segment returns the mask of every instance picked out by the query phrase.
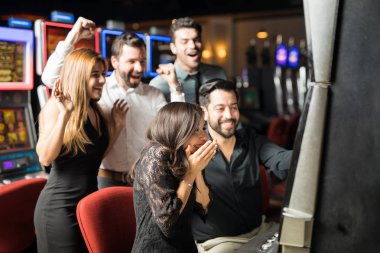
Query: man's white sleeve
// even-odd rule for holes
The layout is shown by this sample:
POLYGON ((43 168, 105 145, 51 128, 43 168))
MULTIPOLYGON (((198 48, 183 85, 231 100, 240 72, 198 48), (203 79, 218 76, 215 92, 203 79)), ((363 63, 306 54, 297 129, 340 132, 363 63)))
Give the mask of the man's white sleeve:
POLYGON ((185 94, 183 92, 179 95, 173 92, 171 92, 170 95, 171 100, 169 101, 174 102, 185 102, 185 94))
POLYGON ((69 53, 74 50, 74 46, 66 44, 64 41, 60 41, 57 46, 54 52, 50 56, 44 69, 41 78, 42 82, 47 86, 52 89, 55 81, 59 76, 61 70, 63 66, 64 60, 69 53))

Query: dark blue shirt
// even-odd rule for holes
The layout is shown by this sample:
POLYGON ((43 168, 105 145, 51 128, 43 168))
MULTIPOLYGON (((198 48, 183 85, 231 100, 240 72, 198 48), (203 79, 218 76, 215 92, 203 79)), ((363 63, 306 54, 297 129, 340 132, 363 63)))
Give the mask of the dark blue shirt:
POLYGON ((268 170, 272 172, 278 177, 282 179, 286 177, 290 163, 292 152, 284 149, 272 143, 263 136, 256 134, 253 130, 243 127, 239 127, 236 132, 236 143, 230 161, 227 160, 221 151, 218 151, 204 170, 206 182, 209 185, 212 198, 206 219, 194 213, 192 217, 192 228, 194 239, 198 241, 204 241, 222 236, 236 236, 250 231, 261 225, 262 206, 260 182, 259 177, 259 164, 263 164, 268 170))

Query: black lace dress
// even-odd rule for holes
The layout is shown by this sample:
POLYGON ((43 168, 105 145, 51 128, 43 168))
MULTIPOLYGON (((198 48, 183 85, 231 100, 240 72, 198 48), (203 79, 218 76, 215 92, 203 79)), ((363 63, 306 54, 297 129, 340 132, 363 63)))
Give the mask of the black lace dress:
POLYGON ((76 217, 76 207, 80 199, 97 190, 97 174, 103 155, 107 148, 109 139, 107 129, 103 118, 100 121, 102 135, 100 137, 88 118, 84 126, 87 135, 93 143, 85 146, 86 153, 81 153, 75 156, 72 154, 62 155, 62 149, 60 154, 53 163, 52 169, 46 185, 40 195, 36 206, 34 220, 37 237, 38 253, 71 253, 88 252, 81 234, 76 217))
POLYGON ((198 252, 191 231, 191 216, 194 209, 195 199, 195 192, 193 188, 188 201, 182 213, 179 212, 182 206, 182 202, 177 196, 176 192, 178 188, 180 181, 172 175, 169 169, 163 167, 159 161, 163 159, 162 148, 160 145, 155 145, 143 151, 141 160, 138 162, 135 173, 134 188, 134 204, 137 226, 137 230, 132 252, 139 253, 165 252, 166 253, 177 253, 198 252))

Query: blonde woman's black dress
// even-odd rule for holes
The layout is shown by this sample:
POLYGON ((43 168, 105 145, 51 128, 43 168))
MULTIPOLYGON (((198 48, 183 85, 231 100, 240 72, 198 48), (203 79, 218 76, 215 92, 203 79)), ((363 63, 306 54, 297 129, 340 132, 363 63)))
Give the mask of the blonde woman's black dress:
POLYGON ((84 197, 97 190, 97 174, 103 155, 107 148, 109 140, 106 126, 104 120, 100 119, 101 133, 100 137, 88 118, 84 126, 87 135, 93 144, 89 144, 85 146, 86 152, 76 155, 70 154, 62 155, 63 150, 53 163, 49 178, 46 185, 40 194, 35 211, 34 221, 37 235, 37 245, 39 253, 72 253, 87 252, 86 246, 80 232, 76 217, 76 208, 79 201, 84 197))

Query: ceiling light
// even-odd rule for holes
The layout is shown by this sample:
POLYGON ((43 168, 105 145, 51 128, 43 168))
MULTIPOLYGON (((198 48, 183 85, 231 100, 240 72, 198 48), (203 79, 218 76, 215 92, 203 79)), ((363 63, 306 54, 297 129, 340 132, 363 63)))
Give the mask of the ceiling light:
POLYGON ((264 30, 260 30, 257 34, 257 38, 261 39, 265 39, 268 38, 268 32, 267 32, 264 30))

